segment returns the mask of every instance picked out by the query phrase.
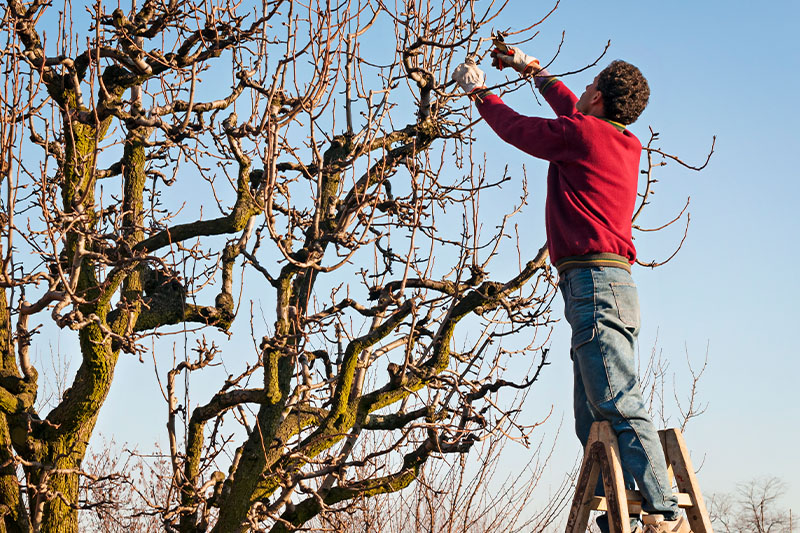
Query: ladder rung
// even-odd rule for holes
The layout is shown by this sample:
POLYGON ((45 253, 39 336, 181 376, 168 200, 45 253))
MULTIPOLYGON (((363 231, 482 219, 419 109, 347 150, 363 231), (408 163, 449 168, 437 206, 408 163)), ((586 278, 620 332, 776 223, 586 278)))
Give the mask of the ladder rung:
MULTIPOLYGON (((641 512, 641 507, 642 497, 640 491, 630 490, 626 490, 626 497, 628 502, 629 512, 637 513, 637 514, 641 512)), ((589 509, 597 511, 606 511, 608 510, 605 497, 596 496, 592 498, 589 509)), ((678 506, 682 508, 687 508, 693 505, 690 495, 687 493, 676 493, 678 500, 678 506)))

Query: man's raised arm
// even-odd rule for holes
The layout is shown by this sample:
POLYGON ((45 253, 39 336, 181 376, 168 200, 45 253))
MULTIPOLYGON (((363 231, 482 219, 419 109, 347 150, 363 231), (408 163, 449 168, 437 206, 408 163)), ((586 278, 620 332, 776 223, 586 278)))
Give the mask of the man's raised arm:
MULTIPOLYGON (((574 155, 566 142, 565 126, 560 119, 548 119, 521 115, 503 103, 499 96, 487 91, 485 84, 485 74, 472 62, 464 62, 453 71, 453 78, 464 91, 475 101, 479 112, 488 125, 506 142, 535 157, 551 161, 571 159, 574 155)), ((559 81, 558 85, 564 86, 559 81)))
POLYGON ((575 114, 575 105, 578 99, 560 80, 541 67, 538 59, 514 48, 508 48, 505 52, 499 49, 493 50, 491 54, 493 60, 491 65, 500 70, 506 67, 514 68, 522 77, 534 76, 534 83, 553 110, 558 116, 575 114))

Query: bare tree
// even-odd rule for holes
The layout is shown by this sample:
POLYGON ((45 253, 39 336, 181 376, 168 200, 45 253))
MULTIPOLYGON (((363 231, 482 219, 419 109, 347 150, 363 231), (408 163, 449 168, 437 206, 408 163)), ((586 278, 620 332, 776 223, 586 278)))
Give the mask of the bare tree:
MULTIPOLYGON (((2 23, 2 163, 0 309, 0 531, 76 532, 81 508, 106 517, 126 510, 112 503, 134 489, 143 503, 130 517, 155 517, 167 531, 288 531, 374 496, 399 491, 416 480, 431 457, 462 456, 476 443, 505 438, 529 440, 534 426, 521 424, 516 415, 521 396, 541 375, 554 288, 544 246, 505 277, 490 278, 490 266, 516 254, 511 222, 526 200, 525 181, 508 170, 489 172, 472 151, 469 132, 475 121, 469 104, 449 81, 451 69, 467 55, 485 57, 489 26, 507 3, 406 1, 395 7, 378 0, 346 0, 339 4, 269 0, 249 7, 228 1, 151 0, 111 10, 100 2, 53 7, 45 0, 6 0, 2 23), (168 475, 160 467, 139 478, 154 485, 137 489, 132 476, 101 471, 125 467, 114 460, 89 473, 82 465, 121 353, 143 356, 152 345, 155 364, 171 368, 158 374, 167 405, 168 475), (81 361, 62 396, 36 405, 38 372, 29 354, 40 333, 58 329, 73 336, 81 361), (521 186, 513 203, 504 191, 505 213, 489 219, 479 208, 480 201, 513 180, 521 186), (214 391, 192 389, 203 399, 190 402, 190 384, 206 375, 220 378, 214 391), (179 358, 162 338, 176 332, 191 349, 179 358), (525 339, 522 346, 499 345, 508 338, 525 339), (510 363, 529 372, 505 372, 510 363)), ((540 21, 532 21, 508 40, 532 38, 540 21)), ((528 83, 514 78, 500 88, 512 91, 528 83)), ((117 527, 132 530, 132 523, 116 516, 117 527)))
POLYGON ((784 481, 774 477, 756 479, 738 485, 734 494, 715 494, 710 498, 709 513, 716 529, 728 533, 792 533, 791 517, 792 513, 791 509, 785 509, 780 506, 780 499, 785 494, 786 486, 784 481))
POLYGON ((162 501, 168 494, 172 484, 169 459, 156 448, 155 453, 143 455, 136 451, 118 446, 116 442, 103 440, 98 452, 90 452, 84 460, 84 468, 86 475, 82 478, 79 504, 83 510, 79 515, 79 525, 83 531, 102 533, 145 533, 162 530, 159 513, 153 512, 154 502, 162 501))

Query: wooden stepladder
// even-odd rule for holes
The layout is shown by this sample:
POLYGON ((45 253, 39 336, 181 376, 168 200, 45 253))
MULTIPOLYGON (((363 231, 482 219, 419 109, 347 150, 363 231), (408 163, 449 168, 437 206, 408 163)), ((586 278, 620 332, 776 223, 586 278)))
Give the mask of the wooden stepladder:
MULTIPOLYGON (((617 439, 610 422, 594 422, 590 431, 572 505, 568 518, 566 533, 586 533, 591 510, 607 512, 611 533, 630 533, 630 515, 642 513, 642 497, 639 492, 625 489, 617 439), (595 487, 601 474, 606 497, 595 496, 595 487)), ((714 533, 683 437, 679 429, 666 429, 658 432, 665 455, 670 482, 678 487, 678 505, 685 510, 692 533, 714 533)))

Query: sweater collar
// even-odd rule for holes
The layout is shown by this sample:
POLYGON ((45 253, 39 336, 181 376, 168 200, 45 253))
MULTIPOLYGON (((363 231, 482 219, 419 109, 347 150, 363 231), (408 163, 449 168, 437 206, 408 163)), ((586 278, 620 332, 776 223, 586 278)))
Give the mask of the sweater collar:
POLYGON ((620 131, 620 132, 624 132, 626 129, 625 125, 621 123, 605 118, 602 117, 598 117, 602 120, 610 124, 620 131))

